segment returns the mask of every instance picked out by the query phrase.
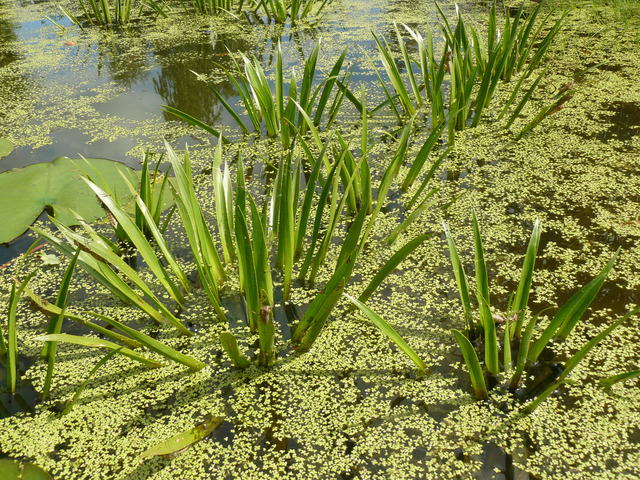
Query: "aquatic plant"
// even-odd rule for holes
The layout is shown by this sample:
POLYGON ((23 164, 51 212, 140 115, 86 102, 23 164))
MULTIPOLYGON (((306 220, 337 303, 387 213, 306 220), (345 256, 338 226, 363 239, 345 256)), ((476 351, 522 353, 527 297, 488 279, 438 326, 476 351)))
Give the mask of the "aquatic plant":
MULTIPOLYGON (((203 15, 212 15, 223 12, 231 12, 234 8, 235 4, 235 0, 178 0, 185 12, 189 11, 189 7, 196 12, 203 15)), ((236 10, 241 10, 245 0, 239 0, 236 10)))
MULTIPOLYGON (((301 167, 299 159, 293 165, 291 153, 283 157, 269 202, 259 209, 244 186, 242 163, 238 165, 235 205, 231 201, 229 177, 227 171, 220 171, 220 156, 216 162, 214 186, 220 228, 222 241, 228 243, 228 249, 235 249, 238 262, 241 290, 246 300, 250 329, 259 335, 259 363, 270 366, 274 359, 274 343, 275 327, 273 323, 274 299, 269 260, 272 256, 267 245, 267 235, 275 239, 275 266, 284 273, 283 300, 288 300, 291 287, 293 267, 297 259, 301 262, 298 278, 311 281, 325 262, 327 253, 356 177, 361 177, 359 167, 351 170, 340 195, 341 176, 337 173, 345 166, 346 149, 329 168, 323 181, 320 174, 328 143, 323 145, 319 157, 313 160, 313 166, 303 197, 299 200, 301 167), (303 241, 308 235, 312 239, 305 256, 302 249, 303 241), (317 211, 312 227, 309 223, 311 208, 315 202, 317 211), (253 232, 249 232, 247 206, 248 204, 253 232), (316 183, 321 187, 320 195, 316 194, 316 183), (235 246, 231 237, 231 232, 235 232, 235 246), (321 232, 323 222, 326 230, 321 232)), ((351 277, 358 254, 364 244, 391 185, 403 160, 410 127, 406 127, 406 131, 399 143, 398 151, 381 182, 376 207, 366 225, 367 204, 361 206, 345 237, 332 274, 323 291, 312 301, 293 334, 293 341, 300 353, 310 348, 340 298, 345 285, 351 277)), ((241 368, 250 364, 238 348, 237 341, 230 331, 221 335, 221 343, 236 365, 241 368)), ((391 258, 390 264, 380 269, 383 273, 368 287, 372 292, 395 266, 429 236, 425 235, 402 251, 403 256, 391 258)), ((169 158, 174 163, 179 161, 168 146, 169 158)), ((218 142, 218 156, 223 144, 218 142)), ((359 161, 363 164, 367 161, 365 156, 359 161)))
MULTIPOLYGON (((565 362, 564 366, 549 364, 546 373, 534 374, 533 369, 539 366, 539 357, 553 339, 564 340, 569 336, 601 288, 618 255, 619 249, 595 278, 572 296, 558 311, 536 340, 532 341, 535 328, 541 312, 532 317, 523 332, 524 322, 541 231, 540 222, 536 221, 528 246, 517 291, 510 301, 506 315, 502 318, 505 323, 502 347, 504 372, 511 375, 508 387, 512 393, 519 389, 523 377, 533 376, 534 380, 523 392, 524 396, 536 399, 526 407, 526 411, 532 411, 565 380, 570 373, 589 351, 612 331, 630 317, 640 312, 640 307, 633 309, 593 338, 565 362), (514 360, 512 354, 514 346, 517 351, 514 360)), ((472 310, 468 282, 453 239, 447 227, 443 222, 453 269, 463 307, 465 322, 465 330, 452 330, 461 349, 468 368, 476 399, 488 399, 488 384, 495 384, 500 373, 500 361, 499 356, 500 344, 498 340, 496 315, 491 313, 488 277, 479 225, 474 213, 473 219, 476 283, 477 316, 472 310), (480 362, 478 354, 484 357, 484 370, 480 362), (487 382, 482 371, 486 370, 487 382), (483 346, 484 352, 477 351, 483 346)))
POLYGON ((277 23, 285 23, 288 17, 292 24, 304 20, 309 16, 313 9, 317 7, 315 14, 318 17, 324 8, 334 0, 248 0, 247 7, 255 12, 262 11, 271 21, 271 19, 277 23))
MULTIPOLYGON (((142 170, 138 172, 128 169, 124 171, 119 171, 124 183, 120 182, 114 186, 105 180, 100 172, 92 162, 85 161, 86 166, 83 170, 85 175, 94 182, 98 183, 103 190, 111 196, 115 196, 114 188, 118 186, 125 186, 133 198, 136 194, 140 200, 134 203, 135 223, 148 239, 153 239, 152 228, 157 229, 164 234, 176 208, 173 198, 168 187, 169 183, 169 172, 161 175, 159 169, 163 156, 159 158, 153 171, 149 169, 150 152, 146 151, 143 157, 142 170), (161 225, 160 220, 162 212, 169 207, 169 211, 161 225), (138 185, 134 190, 133 185, 138 185), (153 228, 149 223, 153 223, 153 228)), ((127 235, 122 226, 104 203, 100 202, 114 231, 119 242, 118 249, 129 250, 134 246, 133 242, 127 235)), ((132 264, 135 269, 135 255, 132 264)))
POLYGON ((0 190, 3 194, 3 204, 0 210, 0 222, 3 227, 0 233, 0 243, 9 242, 24 232, 44 210, 54 214, 57 219, 68 225, 77 225, 75 216, 71 211, 75 211, 88 222, 92 222, 98 218, 104 216, 104 212, 91 189, 81 179, 82 170, 79 165, 89 168, 117 193, 121 202, 126 203, 132 198, 120 172, 133 170, 122 163, 105 159, 90 159, 82 160, 60 157, 50 162, 39 163, 0 173, 0 190))
MULTIPOLYGON (((326 154, 331 140, 321 146, 319 156, 314 158, 309 148, 304 149, 313 167, 302 196, 300 186, 302 173, 300 157, 294 162, 291 150, 282 159, 271 195, 259 209, 245 185, 242 159, 238 158, 237 177, 234 196, 227 165, 222 160, 222 140, 216 148, 213 173, 218 229, 227 267, 237 262, 240 292, 246 302, 248 321, 251 331, 258 334, 258 362, 267 367, 275 361, 273 312, 275 307, 271 266, 272 257, 284 277, 283 302, 289 299, 295 262, 300 264, 299 278, 312 283, 321 265, 326 263, 327 253, 342 220, 345 207, 356 178, 365 186, 361 191, 371 191, 366 155, 367 129, 360 140, 365 147, 357 164, 345 166, 349 151, 346 147, 332 163, 326 154), (304 252, 304 240, 310 237, 312 242, 304 252), (314 205, 316 210, 313 225, 309 222, 314 205), (341 171, 345 172, 346 184, 342 180, 341 171)), ((44 230, 34 227, 34 231, 49 241, 56 249, 70 258, 121 299, 139 308, 159 322, 168 322, 184 334, 191 334, 134 270, 122 259, 113 244, 84 222, 85 236, 79 234, 52 218, 66 242, 44 230)), ((342 295, 342 291, 352 275, 359 255, 404 160, 412 125, 407 125, 403 130, 394 158, 382 177, 374 208, 369 216, 370 203, 363 202, 346 233, 332 274, 325 288, 312 301, 293 334, 293 342, 301 354, 311 347, 342 295)), ((219 286, 226 276, 214 239, 195 194, 188 150, 181 159, 166 143, 167 155, 176 177, 170 182, 179 214, 194 255, 198 275, 216 313, 221 320, 226 319, 220 303, 219 286)), ((184 273, 173 258, 142 200, 130 182, 126 182, 151 231, 154 245, 150 244, 140 227, 121 204, 89 179, 85 179, 141 255, 158 282, 177 304, 181 305, 190 286, 184 273), (179 286, 172 278, 180 279, 179 286)), ((204 365, 113 319, 95 312, 84 312, 119 330, 136 342, 171 360, 199 369, 204 365)), ((380 270, 361 296, 363 302, 396 266, 431 235, 423 234, 402 247, 380 270)), ((61 305, 48 304, 31 292, 27 292, 48 316, 60 318, 69 316, 95 330, 95 326, 61 305)), ((220 335, 221 344, 238 367, 249 365, 231 331, 220 335)), ((50 333, 39 340, 64 341, 93 345, 95 340, 82 340, 68 336, 61 337, 58 329, 50 327, 50 333)), ((114 350, 119 347, 111 341, 94 344, 114 350)), ((69 267, 64 282, 68 284, 73 267, 69 267)), ((120 353, 130 356, 129 348, 123 347, 120 353)), ((432 178, 435 171, 432 167, 425 182, 432 178)))
POLYGON ((29 280, 38 272, 34 270, 17 289, 15 284, 13 284, 11 290, 9 301, 9 307, 7 317, 7 338, 5 342, 1 324, 0 325, 0 355, 6 355, 6 374, 7 388, 10 393, 15 393, 17 384, 18 366, 17 321, 16 313, 21 294, 29 280))
POLYGON ((382 317, 369 308, 359 300, 354 298, 347 294, 344 294, 352 304, 358 308, 391 340, 416 364, 421 371, 426 372, 427 368, 426 364, 404 340, 382 317))
MULTIPOLYGON (((490 11, 489 24, 486 42, 482 42, 473 26, 468 26, 457 8, 457 24, 453 29, 437 1, 436 4, 442 21, 441 30, 445 41, 444 50, 439 63, 436 59, 431 28, 427 29, 427 38, 405 25, 403 26, 418 46, 418 62, 412 59, 398 27, 394 24, 395 31, 411 92, 405 87, 405 81, 397 66, 399 62, 383 36, 382 41, 374 34, 379 56, 396 95, 391 94, 375 65, 373 65, 387 100, 399 122, 415 113, 416 109, 429 102, 431 106, 431 116, 433 127, 445 121, 448 109, 449 144, 454 143, 454 131, 476 126, 481 122, 483 110, 489 106, 500 80, 508 83, 515 74, 521 74, 503 111, 514 101, 525 79, 537 68, 562 24, 566 11, 556 20, 547 34, 541 39, 542 32, 549 20, 551 13, 534 29, 539 13, 545 2, 541 2, 521 23, 525 2, 521 4, 512 22, 506 17, 503 35, 497 28, 497 18, 495 1, 490 11), (449 76, 449 100, 447 106, 443 86, 447 72, 449 76), (423 81, 419 85, 413 65, 418 66, 423 81), (395 106, 396 98, 400 102, 402 113, 395 106), (422 99, 421 90, 426 91, 422 99)), ((520 102, 518 113, 529 99, 540 78, 520 102)))
MULTIPOLYGON (((339 56, 326 79, 315 85, 316 65, 320 47, 319 41, 305 62, 301 84, 299 88, 295 69, 292 69, 286 106, 284 88, 285 84, 280 43, 278 43, 276 54, 275 84, 273 88, 258 60, 252 61, 242 54, 243 68, 234 60, 238 72, 237 77, 222 66, 218 65, 225 73, 238 92, 242 103, 256 132, 260 132, 264 121, 267 137, 280 137, 284 149, 292 148, 296 128, 301 133, 305 133, 309 127, 305 117, 313 118, 313 126, 319 125, 327 107, 346 55, 346 50, 339 56)), ((218 91, 199 74, 194 72, 200 78, 204 80, 221 104, 233 118, 244 134, 248 134, 250 130, 245 123, 218 91)), ((346 94, 351 76, 349 69, 344 75, 341 83, 344 87, 336 96, 327 113, 329 124, 333 121, 346 94)), ((161 108, 191 124, 220 137, 220 132, 182 111, 165 105, 161 108)))
MULTIPOLYGON (((158 322, 163 323, 167 321, 184 334, 190 335, 189 330, 185 328, 175 315, 153 292, 123 257, 120 248, 98 232, 78 215, 75 221, 81 224, 88 237, 75 232, 54 217, 50 219, 62 234, 66 241, 61 240, 44 229, 32 227, 33 231, 49 241, 59 251, 71 258, 76 253, 76 244, 82 250, 78 255, 78 264, 125 303, 134 304, 158 322), (134 285, 144 293, 144 299, 130 285, 134 285), (126 281, 122 279, 116 271, 125 276, 126 281)), ((184 273, 175 260, 144 204, 135 192, 135 188, 125 179, 147 224, 153 235, 154 247, 149 241, 116 197, 112 197, 90 180, 84 179, 121 227, 124 233, 131 241, 165 290, 178 305, 182 304, 184 297, 181 288, 188 292, 189 283, 184 273), (162 264, 154 248, 159 249, 168 266, 162 264), (168 270, 178 279, 181 289, 173 280, 168 270)))
POLYGON ((222 421, 222 417, 215 417, 211 415, 207 415, 203 422, 188 430, 175 435, 144 451, 138 458, 140 460, 150 457, 157 456, 168 458, 175 456, 187 449, 192 445, 206 438, 222 421))
MULTIPOLYGON (((131 13, 134 6, 133 0, 112 0, 112 6, 108 0, 77 0, 79 8, 83 11, 83 15, 80 19, 63 5, 59 5, 59 7, 66 17, 74 24, 82 28, 82 23, 81 19, 86 19, 91 25, 106 26, 110 26, 114 24, 123 25, 128 24, 131 19, 131 13)), ((148 5, 158 15, 167 18, 168 16, 164 9, 154 0, 140 0, 138 10, 138 16, 142 13, 144 8, 148 5)))

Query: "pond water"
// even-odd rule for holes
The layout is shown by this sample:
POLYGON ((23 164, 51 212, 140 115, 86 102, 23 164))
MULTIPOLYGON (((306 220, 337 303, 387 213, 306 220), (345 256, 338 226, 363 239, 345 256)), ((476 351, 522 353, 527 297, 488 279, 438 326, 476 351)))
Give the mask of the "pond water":
MULTIPOLYGON (((480 220, 488 268, 492 308, 503 313, 516 286, 534 219, 541 219, 542 231, 529 308, 535 313, 550 306, 554 311, 597 274, 620 246, 621 254, 591 308, 567 342, 555 344, 547 354, 564 360, 638 302, 640 287, 640 81, 638 48, 640 24, 604 6, 573 6, 544 60, 547 71, 538 89, 509 129, 497 117, 512 88, 501 86, 481 125, 456 133, 455 144, 431 184, 440 188, 434 202, 391 248, 382 241, 408 213, 403 209, 418 185, 405 194, 395 184, 366 249, 367 256, 346 292, 356 296, 398 246, 425 231, 437 232, 394 271, 367 304, 396 328, 428 366, 425 376, 366 317, 353 314, 341 303, 308 354, 291 356, 291 328, 301 317, 317 291, 302 283, 295 285, 291 303, 283 303, 281 281, 276 275, 276 348, 280 359, 273 368, 235 369, 220 346, 219 334, 228 328, 218 322, 201 288, 192 290, 180 317, 196 335, 187 339, 167 328, 156 328, 78 269, 72 283, 69 304, 79 311, 97 308, 208 364, 195 374, 178 364, 151 371, 117 355, 96 373, 70 414, 60 418, 59 413, 103 354, 77 345, 60 344, 51 399, 40 401, 46 367, 38 359, 42 343, 32 339, 46 330, 46 318, 20 303, 18 336, 21 382, 16 396, 0 392, 0 456, 32 462, 50 471, 54 478, 477 478, 481 479, 592 478, 638 478, 640 474, 640 380, 636 378, 603 390, 597 380, 638 368, 640 332, 636 316, 621 325, 576 368, 569 381, 530 415, 521 415, 518 401, 498 387, 487 402, 474 401, 462 355, 450 330, 465 326, 441 222, 447 221, 471 280, 473 276, 472 210, 480 220), (174 459, 137 460, 142 451, 203 421, 207 413, 224 419, 211 435, 174 459), (591 68, 577 78, 573 98, 518 141, 515 136, 579 72, 591 68)), ((196 189, 208 219, 213 219, 211 168, 216 138, 171 116, 162 106, 177 108, 222 131, 231 141, 223 153, 234 169, 238 152, 242 153, 248 190, 261 202, 271 187, 283 151, 278 142, 253 134, 245 137, 209 87, 191 72, 202 74, 230 105, 239 105, 240 96, 221 68, 234 71, 241 54, 258 59, 273 82, 276 46, 280 41, 287 80, 293 67, 299 78, 316 41, 321 42, 317 77, 323 78, 343 50, 354 72, 350 89, 357 94, 364 87, 369 109, 385 100, 374 66, 383 72, 371 31, 384 36, 399 57, 394 21, 426 34, 428 25, 437 32, 439 17, 434 3, 424 0, 332 1, 322 18, 280 26, 257 14, 205 16, 175 13, 168 19, 145 18, 118 29, 73 26, 52 1, 31 2, 0 0, 0 138, 10 139, 16 149, 0 161, 0 172, 48 161, 60 156, 110 158, 138 169, 145 150, 162 153, 164 138, 177 150, 188 144, 196 175, 196 189)), ((0 310, 7 312, 12 275, 23 278, 32 267, 40 268, 31 288, 53 302, 67 261, 49 265, 39 253, 14 261, 36 238, 27 233, 0 249, 0 310)), ((370 118, 370 155, 375 187, 396 149, 398 123, 390 108, 383 108, 370 118)), ((245 352, 258 345, 246 326, 245 311, 233 273, 223 303, 231 327, 245 352)), ((360 113, 346 100, 333 127, 359 147, 360 113)), ((168 240, 180 263, 197 278, 183 229, 174 220, 169 227, 168 240)), ((413 160, 430 132, 430 110, 423 106, 412 130, 407 158, 413 160)), ((460 12, 483 34, 487 28, 488 2, 460 1, 460 12)), ((331 274, 331 265, 322 265, 315 281, 321 289, 331 274)), ((327 258, 335 260, 346 227, 342 225, 327 258)), ((441 2, 449 21, 455 18, 456 5, 441 2)), ((64 332, 87 335, 88 330, 70 323, 64 332)), ((512 16, 519 2, 503 2, 512 16)), ((564 2, 552 0, 556 19, 564 2)), ((5 364, 0 365, 0 383, 5 384, 5 364)), ((238 107, 238 115, 249 124, 247 112, 238 107)), ((418 53, 415 43, 408 42, 411 55, 418 53)), ((441 35, 435 35, 436 48, 442 48, 441 35)))

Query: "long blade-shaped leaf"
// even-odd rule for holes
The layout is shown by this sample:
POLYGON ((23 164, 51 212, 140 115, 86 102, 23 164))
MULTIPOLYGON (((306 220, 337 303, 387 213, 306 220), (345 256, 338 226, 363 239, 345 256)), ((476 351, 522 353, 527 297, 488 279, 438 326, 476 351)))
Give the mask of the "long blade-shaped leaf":
POLYGON ((605 388, 609 388, 613 385, 620 382, 638 377, 640 377, 640 368, 639 370, 635 370, 611 376, 604 379, 600 380, 599 384, 605 388))
POLYGON ((380 316, 374 312, 365 305, 349 295, 345 293, 344 295, 356 306, 392 341, 416 364, 421 371, 426 372, 427 367, 425 363, 394 329, 380 316))
POLYGON ((446 224, 443 221, 443 227, 448 245, 451 262, 463 307, 465 318, 465 326, 469 329, 470 333, 474 328, 471 311, 470 296, 468 285, 465 272, 459 257, 455 243, 446 224))
POLYGON ((245 214, 238 205, 236 205, 235 218, 235 230, 236 240, 238 247, 238 256, 240 260, 241 275, 243 288, 247 305, 249 324, 252 332, 257 331, 260 306, 260 301, 251 243, 246 220, 245 214))
MULTIPOLYGON (((47 334, 57 334, 61 332, 64 315, 64 309, 66 306, 66 302, 71 279, 81 249, 78 249, 66 269, 59 291, 56 301, 56 306, 62 310, 59 315, 50 317, 47 334)), ((54 342, 46 342, 42 351, 41 356, 47 363, 47 369, 42 394, 44 400, 49 394, 54 369, 57 344, 54 342)))
POLYGON ((516 313, 517 317, 514 329, 514 334, 515 338, 520 338, 521 331, 531 287, 536 256, 540 241, 541 229, 540 221, 536 219, 534 226, 525 256, 520 280, 513 303, 512 310, 516 313))
POLYGON ((125 212, 123 207, 116 200, 110 196, 94 183, 89 180, 84 179, 91 189, 96 193, 103 205, 107 207, 111 213, 142 255, 145 261, 156 277, 175 301, 181 305, 184 300, 183 296, 179 289, 172 280, 143 233, 137 226, 132 218, 125 212))
MULTIPOLYGON (((479 305, 485 303, 488 308, 490 304, 488 277, 484 256, 484 252, 479 225, 474 210, 473 215, 474 243, 476 278, 477 297, 479 305)), ((480 308, 480 324, 484 327, 486 322, 490 321, 486 314, 486 309, 480 308)))
POLYGON ((154 456, 171 456, 176 455, 185 450, 194 444, 205 438, 222 422, 222 418, 209 415, 204 422, 188 430, 178 434, 144 451, 138 458, 140 460, 154 456))
POLYGON ((488 372, 493 375, 499 374, 498 351, 497 338, 495 324, 490 308, 488 280, 488 276, 484 256, 484 251, 480 231, 475 212, 473 212, 474 241, 476 276, 476 294, 479 306, 480 314, 480 322, 484 330, 485 340, 485 364, 488 372))
POLYGON ((365 303, 371 295, 391 272, 419 246, 429 238, 433 236, 432 231, 418 236, 410 241, 401 248, 383 265, 358 298, 358 302, 365 303))
POLYGON ((13 283, 12 286, 9 302, 7 333, 7 357, 6 378, 8 390, 12 394, 16 392, 18 369, 18 356, 17 333, 17 308, 22 291, 25 289, 27 284, 38 271, 34 269, 18 287, 13 283))
POLYGON ((59 334, 51 334, 35 337, 34 340, 49 342, 59 342, 70 343, 87 347, 102 348, 107 348, 113 351, 117 351, 121 354, 152 368, 164 367, 164 364, 158 362, 147 358, 139 354, 134 351, 116 344, 107 340, 98 338, 72 335, 61 333, 59 334))
POLYGON ((90 380, 97 371, 112 357, 117 353, 121 353, 121 348, 116 349, 112 350, 102 357, 92 369, 83 383, 79 386, 71 400, 69 400, 65 406, 64 410, 61 413, 61 417, 69 413, 86 387, 90 380))
POLYGON ((236 367, 241 368, 245 368, 249 366, 250 362, 246 358, 239 350, 235 336, 229 332, 222 332, 219 337, 223 348, 229 356, 233 362, 236 367))
POLYGON ((268 304, 273 307, 274 301, 269 252, 266 242, 266 235, 262 225, 261 216, 251 195, 249 196, 250 205, 252 217, 252 229, 253 255, 258 288, 262 295, 264 295, 268 304))
POLYGON ((604 282, 618 255, 619 248, 612 258, 597 277, 571 297, 556 314, 540 337, 532 347, 528 357, 528 363, 531 364, 535 362, 550 340, 556 335, 562 338, 566 338, 576 324, 592 302, 604 282))
MULTIPOLYGON (((314 123, 317 127, 319 125, 327 102, 331 94, 337 78, 347 53, 347 49, 345 48, 331 70, 329 74, 316 108, 316 112, 314 118, 314 123)), ((310 5, 312 2, 309 2, 310 5)))
POLYGON ((233 210, 229 213, 233 206, 231 196, 231 181, 226 162, 222 161, 222 142, 218 142, 216 147, 212 169, 217 224, 220 235, 225 261, 227 264, 236 259, 234 244, 232 236, 233 226, 233 210))
POLYGON ((590 340, 590 341, 571 357, 566 363, 563 371, 558 380, 561 381, 566 377, 588 353, 593 347, 597 345, 615 329, 629 318, 634 315, 638 314, 640 311, 640 307, 636 307, 590 340))
MULTIPOLYGON (((91 238, 87 238, 77 234, 54 218, 50 218, 70 244, 76 245, 84 251, 78 256, 78 264, 92 276, 124 301, 135 305, 160 323, 169 323, 186 335, 193 335, 156 296, 149 287, 129 265, 100 239, 89 225, 82 223, 91 238), (153 306, 146 301, 124 280, 117 274, 109 264, 115 266, 130 282, 135 284, 144 294, 153 306)), ((58 239, 47 232, 34 228, 35 231, 45 238, 57 249, 70 257, 76 252, 69 245, 65 245, 58 239)))
POLYGON ((174 115, 192 125, 196 126, 217 137, 221 137, 223 142, 227 144, 231 142, 221 135, 219 131, 195 118, 175 108, 165 105, 160 106, 168 112, 174 115))
POLYGON ((481 367, 476 353, 471 343, 463 333, 457 330, 453 329, 452 332, 456 338, 462 351, 465 362, 468 368, 475 396, 479 400, 484 400, 488 399, 488 394, 481 367))
POLYGON ((410 187, 418 176, 429 155, 435 146, 447 124, 442 122, 442 124, 433 129, 433 130, 418 153, 411 167, 404 180, 401 188, 404 192, 410 187))
POLYGON ((114 319, 104 315, 93 312, 85 312, 113 326, 148 348, 164 357, 187 366, 193 370, 200 370, 207 365, 182 353, 145 334, 114 319))
POLYGON ((516 363, 516 368, 511 378, 509 388, 514 391, 518 386, 523 372, 525 368, 532 337, 538 318, 544 312, 540 312, 531 318, 520 341, 520 345, 518 353, 518 357, 516 363))
POLYGON ((24 291, 29 298, 34 309, 52 318, 57 318, 61 316, 70 320, 75 321, 103 336, 126 344, 129 348, 134 349, 141 347, 142 344, 130 338, 106 328, 102 327, 79 316, 73 313, 68 310, 64 310, 38 296, 30 288, 25 288, 24 291))

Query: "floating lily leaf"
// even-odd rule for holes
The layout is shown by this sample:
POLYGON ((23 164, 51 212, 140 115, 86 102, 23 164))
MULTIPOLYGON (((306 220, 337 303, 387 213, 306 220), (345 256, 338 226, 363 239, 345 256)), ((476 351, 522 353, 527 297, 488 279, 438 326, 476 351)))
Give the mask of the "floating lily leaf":
POLYGON ((14 147, 13 143, 8 140, 4 138, 0 138, 0 158, 8 156, 14 149, 14 147))
MULTIPOLYGON (((66 225, 74 225, 78 222, 68 209, 76 210, 88 223, 105 215, 94 194, 81 178, 83 173, 75 163, 86 170, 86 163, 64 157, 60 157, 51 162, 32 165, 0 174, 0 224, 4 226, 0 232, 0 243, 8 242, 22 234, 45 209, 52 209, 56 218, 66 225)), ((117 193, 122 204, 128 203, 131 195, 118 171, 134 171, 122 163, 104 159, 88 159, 112 190, 117 193)))
POLYGON ((0 477, 4 480, 52 480, 52 476, 44 470, 34 464, 28 463, 23 463, 16 460, 4 459, 0 461, 0 477))
POLYGON ((186 431, 172 437, 147 450, 140 455, 139 460, 154 456, 162 456, 173 457, 186 450, 192 445, 205 438, 221 423, 222 417, 215 417, 208 415, 204 422, 186 431))

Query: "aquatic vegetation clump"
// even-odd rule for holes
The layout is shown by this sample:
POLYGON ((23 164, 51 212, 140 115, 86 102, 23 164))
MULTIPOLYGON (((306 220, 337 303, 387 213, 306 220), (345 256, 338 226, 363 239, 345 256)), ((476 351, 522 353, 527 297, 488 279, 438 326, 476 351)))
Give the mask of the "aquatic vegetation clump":
MULTIPOLYGON (((398 61, 386 40, 374 35, 378 51, 387 75, 391 83, 396 96, 392 96, 376 67, 376 73, 387 98, 385 103, 390 105, 399 122, 416 113, 416 109, 430 102, 431 118, 434 127, 448 119, 449 143, 454 143, 454 131, 477 126, 481 120, 483 111, 491 102, 500 81, 509 82, 515 74, 521 75, 503 109, 503 115, 516 97, 523 83, 540 64, 552 41, 558 33, 566 15, 566 11, 558 18, 543 38, 542 33, 548 21, 549 15, 534 29, 537 17, 546 2, 541 2, 527 16, 523 15, 525 1, 521 4, 512 21, 507 16, 502 35, 498 29, 495 1, 490 11, 487 41, 482 42, 473 26, 468 27, 456 6, 457 24, 453 29, 437 2, 436 3, 442 22, 441 30, 445 40, 444 50, 439 62, 436 57, 431 27, 427 28, 427 39, 406 25, 404 27, 418 46, 418 61, 410 58, 406 42, 395 22, 394 27, 411 90, 411 95, 397 66, 398 61), (423 81, 419 85, 413 65, 417 65, 423 81), (449 98, 446 102, 445 79, 449 80, 449 98), (395 105, 396 97, 402 108, 400 112, 395 105), (421 93, 424 89, 424 99, 421 93)), ((544 71, 521 101, 515 116, 519 113, 542 77, 544 71)))
POLYGON ((453 239, 448 229, 444 226, 455 277, 463 307, 466 327, 464 331, 454 329, 453 333, 461 349, 470 374, 475 396, 480 400, 489 398, 487 384, 475 347, 484 344, 484 364, 490 384, 495 384, 500 373, 499 344, 497 332, 497 323, 504 323, 504 337, 502 342, 503 366, 505 373, 512 373, 507 387, 513 393, 519 389, 523 378, 534 377, 533 382, 520 394, 526 398, 534 397, 534 401, 524 408, 529 412, 534 409, 561 385, 576 366, 598 343, 629 318, 640 312, 640 307, 634 308, 590 340, 565 362, 564 366, 552 362, 541 365, 538 359, 553 339, 564 340, 569 336, 601 288, 618 255, 619 249, 596 278, 583 287, 563 305, 542 332, 537 340, 532 339, 541 312, 533 316, 523 331, 523 327, 541 232, 540 224, 536 221, 528 246, 517 290, 504 316, 493 314, 490 308, 490 296, 488 278, 479 226, 474 213, 473 220, 476 281, 476 297, 478 305, 477 321, 472 310, 468 282, 453 239), (512 355, 512 347, 517 346, 517 354, 512 355))
POLYGON ((293 25, 297 22, 306 20, 315 9, 314 15, 318 17, 326 6, 332 3, 333 0, 262 0, 258 1, 254 0, 247 0, 247 9, 257 12, 262 12, 269 19, 281 24, 285 23, 289 18, 293 25))
POLYGON ((111 0, 111 5, 109 0, 77 0, 79 7, 83 14, 80 18, 76 16, 64 6, 58 5, 65 16, 74 24, 82 28, 83 22, 87 22, 91 25, 96 25, 106 27, 110 27, 115 24, 118 25, 126 25, 132 20, 131 16, 132 10, 138 10, 138 16, 140 16, 145 8, 159 16, 167 18, 167 14, 163 8, 154 0, 142 0, 135 2, 139 5, 134 6, 134 0, 111 0))
MULTIPOLYGON (((243 105, 256 132, 261 133, 263 121, 268 137, 280 137, 283 148, 291 149, 297 132, 303 134, 309 129, 313 131, 320 123, 328 105, 327 118, 327 128, 334 122, 345 96, 358 103, 347 90, 353 69, 347 68, 341 82, 338 78, 344 62, 347 50, 345 49, 336 61, 326 79, 316 84, 315 80, 320 43, 319 41, 310 55, 305 61, 301 86, 298 87, 295 69, 292 70, 287 101, 285 105, 285 85, 281 47, 278 41, 276 56, 274 92, 260 63, 256 60, 252 61, 242 54, 243 68, 234 60, 238 73, 237 77, 226 69, 220 66, 239 94, 243 105), (328 104, 336 85, 342 87, 333 98, 332 104, 328 104)), ((162 107, 168 112, 220 138, 220 132, 188 114, 175 108, 166 105, 162 107)), ((248 134, 250 129, 214 86, 206 83, 221 104, 239 126, 244 134, 248 134)), ((203 79, 200 74, 194 72, 199 78, 203 79)))
MULTIPOLYGON (((271 262, 283 276, 282 302, 290 302, 294 268, 299 268, 298 281, 313 284, 320 268, 326 264, 328 252, 345 217, 345 208, 349 205, 356 216, 348 227, 328 282, 311 302, 292 335, 296 351, 303 353, 310 349, 342 296, 343 290, 356 270, 356 264, 405 159, 412 125, 404 127, 393 159, 386 169, 378 187, 374 207, 371 195, 371 176, 367 161, 368 136, 366 113, 363 117, 362 150, 358 162, 340 134, 340 148, 330 148, 335 156, 332 162, 329 153, 331 137, 324 144, 315 132, 320 154, 315 158, 308 146, 302 150, 313 167, 302 192, 302 153, 293 163, 293 151, 288 151, 282 158, 271 194, 259 208, 246 186, 242 158, 238 156, 235 195, 227 164, 223 159, 223 141, 220 135, 215 152, 212 171, 218 238, 212 233, 196 195, 189 151, 181 159, 167 143, 165 152, 175 174, 173 181, 162 183, 170 186, 193 256, 199 280, 218 318, 227 321, 221 300, 221 288, 228 276, 226 268, 237 266, 239 292, 246 302, 247 323, 252 334, 258 334, 258 362, 269 367, 275 360, 274 291, 271 262), (224 261, 220 258, 216 238, 220 240, 224 261)), ((32 228, 123 301, 140 309, 159 323, 169 323, 187 337, 193 334, 179 319, 178 315, 126 260, 121 249, 78 217, 86 235, 74 231, 52 217, 64 240, 39 227, 32 228)), ((141 255, 163 293, 181 309, 192 287, 184 270, 174 257, 140 193, 149 187, 146 172, 137 192, 129 179, 125 183, 136 202, 136 212, 133 218, 107 187, 103 189, 89 179, 85 179, 131 247, 141 255)), ((116 320, 95 312, 85 313, 109 324, 134 340, 170 360, 180 362, 195 370, 203 368, 204 363, 178 352, 116 320)), ((421 234, 402 247, 381 267, 358 300, 364 302, 399 264, 431 235, 421 234)), ((414 197, 415 209, 387 240, 389 244, 429 206, 436 188, 420 196, 443 159, 439 159, 427 173, 414 197)), ((220 335, 221 345, 238 367, 245 368, 251 363, 241 352, 234 334, 228 330, 220 335)), ((35 300, 51 318, 69 315, 62 305, 53 306, 40 299, 35 300)), ((411 172, 413 179, 419 174, 434 143, 431 136, 424 154, 424 146, 411 172)), ((60 329, 51 329, 50 336, 40 337, 45 341, 68 341, 83 344, 81 339, 57 336, 60 329)), ((79 314, 71 314, 71 318, 97 330, 79 314)), ((376 322, 386 334, 394 331, 389 326, 376 322)), ((152 204, 159 204, 152 194, 147 194, 152 204)), ((115 351, 115 343, 100 345, 115 351)), ((307 145, 299 131, 300 144, 307 145)), ((131 351, 118 352, 131 356, 131 351)))

